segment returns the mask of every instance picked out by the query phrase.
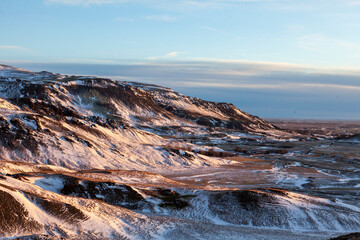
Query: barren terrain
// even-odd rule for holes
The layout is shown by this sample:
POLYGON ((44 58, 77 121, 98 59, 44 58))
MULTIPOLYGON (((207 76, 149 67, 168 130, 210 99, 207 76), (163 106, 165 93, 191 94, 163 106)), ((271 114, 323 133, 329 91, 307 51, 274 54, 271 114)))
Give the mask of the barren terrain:
POLYGON ((273 120, 269 122, 240 110, 231 104, 210 102, 180 94, 167 88, 147 84, 123 82, 94 77, 71 76, 41 72, 36 73, 0 64, 0 198, 0 236, 4 238, 37 239, 327 239, 360 231, 360 159, 359 122, 340 122, 288 120, 273 120))

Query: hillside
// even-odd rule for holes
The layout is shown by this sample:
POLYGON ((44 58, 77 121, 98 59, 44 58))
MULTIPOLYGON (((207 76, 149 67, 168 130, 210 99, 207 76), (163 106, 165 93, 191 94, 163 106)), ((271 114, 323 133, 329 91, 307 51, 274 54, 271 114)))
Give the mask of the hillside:
MULTIPOLYGON (((143 169, 160 166, 182 166, 224 163, 220 161, 211 161, 200 156, 193 156, 191 160, 162 147, 173 142, 154 133, 172 135, 169 130, 173 129, 178 134, 198 135, 212 131, 216 128, 246 132, 263 133, 267 131, 277 131, 274 126, 257 117, 241 111, 231 104, 210 102, 195 98, 182 95, 167 88, 137 83, 120 82, 102 78, 77 76, 69 76, 44 72, 32 72, 3 65, 0 68, 0 153, 4 161, 21 161, 50 164, 76 169, 107 168, 143 169)), ((196 148, 189 143, 181 142, 176 145, 186 148, 196 148)))

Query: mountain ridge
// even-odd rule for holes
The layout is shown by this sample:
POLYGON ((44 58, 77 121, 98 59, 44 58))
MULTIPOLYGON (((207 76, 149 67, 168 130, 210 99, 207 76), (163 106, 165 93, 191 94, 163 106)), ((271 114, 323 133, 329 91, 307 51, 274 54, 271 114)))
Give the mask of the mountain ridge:
MULTIPOLYGON (((83 168, 124 167, 128 169, 137 168, 143 169, 148 166, 167 165, 174 165, 179 166, 209 164, 205 157, 195 156, 192 161, 161 147, 172 142, 152 132, 174 127, 178 135, 184 132, 197 135, 209 131, 213 131, 217 128, 244 132, 263 133, 273 131, 286 134, 274 126, 259 118, 239 110, 233 104, 211 102, 183 95, 166 88, 154 85, 114 81, 109 79, 83 76, 70 76, 45 72, 33 72, 7 66, 1 64, 0 75, 0 125, 2 134, 0 138, 0 152, 6 161, 22 161, 53 164, 65 167, 79 169, 83 168), (154 159, 151 155, 157 156, 160 161, 154 159)), ((183 141, 180 145, 185 148, 197 148, 183 141)))

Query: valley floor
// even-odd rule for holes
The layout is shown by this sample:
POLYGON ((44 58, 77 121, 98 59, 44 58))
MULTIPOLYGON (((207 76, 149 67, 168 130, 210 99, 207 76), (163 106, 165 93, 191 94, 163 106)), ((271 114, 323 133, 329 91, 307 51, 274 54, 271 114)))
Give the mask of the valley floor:
MULTIPOLYGON (((3 215, 0 221, 0 234, 11 238, 15 236, 25 239, 232 239, 326 239, 358 231, 360 227, 360 145, 356 140, 350 141, 341 134, 355 133, 353 128, 345 128, 343 126, 334 133, 327 129, 321 128, 321 134, 335 137, 315 140, 286 140, 247 135, 237 139, 221 136, 211 135, 191 138, 192 142, 200 147, 205 146, 216 147, 234 155, 221 157, 224 164, 217 166, 161 168, 154 173, 147 171, 123 170, 97 170, 77 171, 48 165, 10 162, 1 162, 0 195, 5 200, 0 205, 2 211, 11 205, 9 214, 13 217, 8 218, 3 215)), ((188 140, 188 136, 170 137, 174 142, 188 140)), ((177 147, 176 151, 182 151, 191 157, 192 150, 177 147)), ((302 122, 291 122, 293 130, 299 124, 303 127, 302 122)), ((317 125, 310 130, 315 133, 321 125, 317 125)))

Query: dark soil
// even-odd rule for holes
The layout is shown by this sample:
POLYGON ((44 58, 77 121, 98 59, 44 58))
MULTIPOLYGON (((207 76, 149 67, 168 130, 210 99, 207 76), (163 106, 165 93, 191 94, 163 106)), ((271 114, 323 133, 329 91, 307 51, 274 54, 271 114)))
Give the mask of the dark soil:
POLYGON ((41 231, 42 225, 35 221, 30 218, 28 212, 23 205, 18 202, 12 195, 4 191, 0 190, 0 236, 5 236, 8 234, 16 232, 19 233, 35 233, 41 231))
POLYGON ((143 197, 136 191, 129 186, 110 182, 99 182, 84 180, 76 178, 65 176, 64 179, 64 186, 61 192, 62 194, 90 199, 97 199, 102 200, 107 203, 113 205, 125 207, 131 209, 138 209, 142 207, 147 204, 143 197))

